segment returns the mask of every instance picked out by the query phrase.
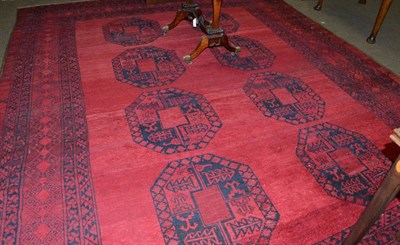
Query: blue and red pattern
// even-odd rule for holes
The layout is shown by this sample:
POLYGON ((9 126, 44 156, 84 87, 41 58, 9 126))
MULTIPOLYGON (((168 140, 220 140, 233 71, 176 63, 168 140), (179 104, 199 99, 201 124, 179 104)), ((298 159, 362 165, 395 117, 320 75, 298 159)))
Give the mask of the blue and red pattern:
POLYGON ((391 161, 384 156, 378 148, 362 135, 329 123, 324 123, 300 130, 296 152, 297 156, 307 169, 326 192, 333 197, 362 205, 366 205, 371 198, 382 181, 391 165, 391 161))
POLYGON ((75 22, 69 19, 61 21, 62 25, 60 29, 62 29, 59 46, 60 50, 60 77, 61 99, 62 103, 61 114, 62 157, 62 174, 63 178, 62 187, 64 191, 64 231, 67 244, 101 244, 100 229, 97 212, 94 187, 92 180, 89 153, 89 138, 82 84, 78 60, 75 55, 72 59, 69 54, 77 54, 75 30, 75 22))
POLYGON ((117 80, 121 82, 130 84, 140 88, 146 88, 167 85, 172 83, 178 79, 186 70, 186 69, 182 62, 178 57, 175 51, 171 50, 166 50, 151 46, 147 47, 129 49, 120 54, 112 60, 113 69, 117 80))
MULTIPOLYGON (((59 91, 60 84, 55 82, 58 72, 58 57, 53 55, 58 48, 58 38, 52 36, 58 25, 53 25, 44 27, 37 37, 40 41, 35 48, 35 52, 42 54, 36 56, 35 69, 31 86, 32 91, 47 91, 40 96, 36 96, 32 92, 31 101, 30 125, 29 128, 29 146, 27 161, 25 167, 23 179, 24 183, 33 183, 24 186, 23 190, 24 202, 23 210, 32 214, 29 219, 23 219, 23 225, 26 229, 21 232, 21 238, 22 244, 55 244, 63 241, 63 221, 59 214, 51 211, 62 203, 59 202, 62 190, 60 183, 60 172, 61 160, 53 154, 61 150, 61 135, 60 124, 55 122, 52 118, 60 118, 60 110, 61 104, 56 95, 59 91)), ((25 217, 23 212, 22 216, 25 217)))
POLYGON ((206 154, 171 162, 166 167, 151 189, 154 204, 166 245, 168 244, 268 244, 273 231, 278 223, 280 215, 262 188, 261 184, 248 165, 237 162, 210 154, 206 154))
POLYGON ((179 90, 174 88, 169 88, 165 90, 160 90, 143 93, 130 105, 125 109, 126 115, 133 139, 137 143, 148 148, 160 153, 168 154, 204 148, 210 142, 222 125, 222 123, 212 107, 205 97, 201 95, 179 90))
POLYGON ((158 22, 151 20, 142 19, 136 18, 129 18, 127 19, 122 19, 111 22, 103 26, 103 32, 105 40, 112 43, 119 44, 125 46, 129 46, 145 44, 155 41, 158 38, 162 36, 162 30, 158 22))
MULTIPOLYGON (((38 40, 38 34, 25 29, 20 32, 25 38, 20 44, 20 48, 16 53, 18 58, 15 66, 17 67, 12 78, 13 82, 8 100, 8 109, 5 113, 4 124, 2 130, 2 138, 0 156, 0 237, 1 244, 16 244, 20 237, 19 231, 21 223, 20 221, 22 205, 23 187, 22 183, 24 176, 24 170, 27 160, 27 156, 29 129, 29 109, 31 105, 30 94, 34 69, 33 65, 35 53, 35 42, 31 40, 38 40)), ((39 28, 38 20, 30 19, 30 28, 39 28)))
POLYGON ((238 36, 230 36, 229 40, 234 46, 238 46, 242 49, 238 54, 234 56, 229 52, 225 49, 220 48, 216 48, 210 49, 220 64, 226 66, 246 71, 258 70, 271 67, 276 57, 272 52, 258 41, 250 38, 238 36))
MULTIPOLYGON (((398 205, 385 211, 375 223, 369 229, 367 233, 360 242, 359 244, 362 245, 380 244, 385 245, 398 244, 399 242, 396 237, 398 236, 398 232, 400 229, 400 205, 398 205)), ((315 245, 330 245, 335 244, 339 245, 344 243, 345 238, 350 234, 350 228, 347 228, 321 241, 314 244, 315 245)))
POLYGON ((247 82, 244 85, 243 89, 253 102, 264 115, 265 116, 279 121, 283 121, 292 124, 302 124, 314 121, 322 118, 325 110, 325 103, 318 94, 317 94, 306 84, 299 79, 288 76, 283 74, 271 72, 262 72, 251 75, 247 82))
MULTIPOLYGON (((247 4, 252 14, 261 21, 283 40, 307 59, 315 67, 349 95, 373 113, 387 125, 391 128, 397 128, 400 124, 400 115, 398 112, 398 107, 390 106, 393 101, 398 101, 400 93, 400 87, 397 82, 393 79, 393 74, 380 66, 361 52, 337 37, 327 30, 321 29, 318 23, 310 23, 306 17, 302 15, 292 14, 288 15, 283 13, 287 13, 293 10, 291 6, 282 4, 277 0, 272 0, 268 8, 254 8, 251 2, 247 4)), ((229 5, 226 2, 224 6, 229 5)))
POLYGON ((75 29, 75 21, 70 18, 48 21, 41 21, 40 14, 24 18, 16 24, 18 35, 22 35, 19 45, 10 47, 10 51, 16 55, 17 62, 13 73, 11 90, 4 122, 0 168, 0 239, 2 244, 101 244, 101 240, 89 160, 88 133, 82 87, 76 50, 75 29))
MULTIPOLYGON (((24 24, 20 20, 13 35, 20 37, 18 51, 9 52, 17 55, 12 78, 12 86, 0 138, 1 153, 0 176, 0 219, 2 223, 0 236, 2 243, 11 244, 41 242, 33 237, 26 237, 33 240, 24 240, 23 236, 37 229, 43 231, 43 225, 36 223, 38 220, 51 228, 52 236, 57 232, 53 227, 59 226, 64 228, 63 233, 55 234, 67 244, 101 244, 99 224, 96 215, 96 208, 90 171, 88 143, 84 112, 84 103, 75 43, 75 21, 97 18, 106 18, 136 14, 176 11, 176 5, 166 5, 149 9, 137 7, 140 1, 130 0, 128 1, 94 1, 68 5, 48 6, 21 10, 24 24), (66 131, 61 127, 59 131, 62 135, 63 151, 56 155, 48 154, 45 160, 53 166, 46 168, 46 163, 39 163, 31 159, 27 160, 26 154, 37 138, 43 146, 48 146, 58 140, 50 134, 33 138, 27 130, 39 117, 34 118, 29 112, 33 103, 41 103, 30 99, 31 86, 30 80, 33 76, 33 70, 42 69, 34 66, 43 60, 35 60, 35 45, 44 40, 36 37, 41 28, 50 25, 54 26, 62 36, 53 35, 63 44, 60 53, 51 53, 48 66, 53 66, 53 58, 63 68, 62 87, 65 91, 62 98, 62 109, 68 113, 63 118, 43 117, 43 126, 61 122, 66 131), (64 188, 61 196, 55 196, 66 204, 61 212, 63 223, 57 223, 50 214, 43 219, 29 219, 20 215, 26 210, 26 183, 23 174, 28 161, 33 165, 29 171, 43 171, 42 176, 50 179, 58 176, 51 173, 54 164, 61 159, 63 170, 58 172, 62 179, 60 186, 64 188), (42 21, 48 17, 50 21, 42 21), (72 176, 76 172, 80 176, 72 176), (34 227, 26 224, 33 223, 34 227), (60 23, 65 23, 57 28, 60 23)), ((390 107, 390 101, 396 101, 400 93, 398 84, 391 78, 391 74, 336 38, 330 33, 307 21, 303 15, 287 14, 292 9, 276 0, 268 1, 268 8, 262 8, 250 1, 233 0, 225 3, 225 7, 241 7, 245 8, 305 57, 316 67, 347 93, 370 110, 390 127, 397 127, 400 116, 394 107, 390 107), (331 56, 338 62, 331 63, 331 56)), ((369 236, 371 243, 390 244, 392 240, 387 242, 385 234, 393 235, 383 230, 382 240, 377 227, 375 234, 369 236)), ((398 212, 393 212, 385 221, 395 223, 398 219, 398 212)), ((46 205, 45 196, 34 188, 37 194, 34 198, 46 205)), ((51 80, 52 74, 47 74, 47 68, 41 72, 45 82, 51 80)), ((44 183, 41 190, 55 190, 51 184, 44 183)), ((44 86, 37 90, 48 89, 44 86)), ((393 231, 399 228, 393 225, 393 231)), ((57 75, 54 82, 59 80, 57 75)))

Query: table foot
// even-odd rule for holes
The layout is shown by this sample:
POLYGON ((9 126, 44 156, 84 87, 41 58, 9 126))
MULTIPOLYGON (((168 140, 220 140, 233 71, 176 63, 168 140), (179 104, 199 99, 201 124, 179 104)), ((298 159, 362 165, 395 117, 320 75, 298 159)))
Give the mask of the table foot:
POLYGON ((188 64, 192 64, 192 60, 190 56, 191 55, 185 55, 184 57, 183 55, 183 60, 188 64))
POLYGON ((230 53, 232 54, 230 55, 234 56, 237 56, 237 53, 240 52, 241 49, 238 45, 236 48, 235 46, 235 51, 230 53))
POLYGON ((372 36, 368 37, 366 41, 370 44, 374 44, 376 42, 376 38, 375 37, 371 35, 372 36))
POLYGON ((184 9, 179 9, 181 10, 178 10, 176 15, 173 21, 168 25, 163 27, 163 34, 166 35, 167 31, 174 29, 181 21, 185 20, 189 20, 189 15, 188 11, 184 9))
POLYGON ((220 39, 220 45, 221 45, 227 49, 227 50, 231 52, 232 55, 236 55, 238 51, 239 52, 240 51, 240 47, 236 47, 234 46, 230 43, 226 34, 225 35, 224 33, 220 39))
POLYGON ((203 35, 199 43, 196 48, 190 55, 185 55, 183 58, 186 63, 191 64, 193 60, 201 54, 206 48, 210 46, 210 41, 208 37, 203 35))
POLYGON ((169 29, 169 26, 163 26, 162 28, 163 34, 165 37, 169 29))

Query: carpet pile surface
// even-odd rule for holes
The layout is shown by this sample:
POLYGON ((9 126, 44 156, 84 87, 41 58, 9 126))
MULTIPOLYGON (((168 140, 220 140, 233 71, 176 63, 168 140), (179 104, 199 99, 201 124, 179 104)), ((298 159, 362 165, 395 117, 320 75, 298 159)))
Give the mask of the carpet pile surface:
MULTIPOLYGON (((135 1, 99 1, 20 9, 8 50, 0 90, 0 241, 6 244, 341 244, 379 186, 399 151, 389 138, 393 128, 400 127, 400 79, 348 44, 279 0, 263 1, 225 0, 222 9, 221 24, 231 43, 242 48, 236 57, 222 47, 208 48, 189 65, 181 59, 195 49, 203 33, 184 21, 164 36, 161 27, 172 22, 180 3, 149 5, 135 1)), ((365 237, 362 244, 393 244, 396 232, 400 227, 400 202, 395 199, 365 237)), ((197 2, 206 16, 211 16, 211 3, 201 0, 197 2)))

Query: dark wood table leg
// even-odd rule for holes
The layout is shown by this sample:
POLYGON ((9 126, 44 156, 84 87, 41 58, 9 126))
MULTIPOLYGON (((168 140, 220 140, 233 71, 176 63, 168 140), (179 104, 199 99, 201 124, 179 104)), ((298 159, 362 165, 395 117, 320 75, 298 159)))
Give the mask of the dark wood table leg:
POLYGON ((178 10, 174 19, 170 24, 165 26, 162 28, 164 36, 170 30, 171 30, 177 26, 181 21, 186 20, 192 20, 198 17, 198 16, 202 16, 202 13, 198 5, 193 2, 193 0, 186 0, 182 5, 181 9, 178 10))
MULTIPOLYGON (((201 39, 195 50, 189 55, 184 56, 183 59, 188 63, 190 63, 204 51, 207 47, 211 48, 212 47, 222 46, 221 45, 231 52, 232 52, 232 55, 236 55, 240 51, 240 47, 235 47, 229 42, 228 38, 224 32, 220 27, 219 23, 222 3, 222 0, 213 0, 213 18, 210 26, 205 26, 204 24, 200 23, 202 31, 206 33, 201 39)), ((210 22, 206 23, 210 25, 210 22)))
MULTIPOLYGON (((375 193, 373 198, 367 206, 354 226, 352 227, 349 235, 346 239, 343 244, 346 245, 356 245, 362 238, 366 234, 368 230, 375 222, 384 211, 385 209, 399 192, 400 188, 400 154, 392 167, 389 171, 386 177, 380 186, 375 193)), ((395 133, 390 136, 394 142, 400 146, 400 127, 399 129, 395 129, 395 133)))
POLYGON ((204 19, 204 17, 198 5, 193 2, 193 0, 187 0, 182 4, 182 8, 178 10, 176 15, 173 21, 168 25, 162 28, 165 36, 169 30, 171 30, 174 28, 183 20, 196 21, 199 25, 200 29, 207 35, 202 36, 199 43, 193 52, 189 55, 185 55, 183 58, 187 63, 191 63, 193 59, 199 56, 206 48, 211 47, 221 46, 221 45, 231 52, 232 52, 232 55, 236 55, 240 51, 240 47, 235 47, 229 42, 228 38, 224 32, 220 27, 219 23, 222 3, 222 0, 213 0, 213 18, 211 22, 204 19))
POLYGON ((370 35, 367 39, 367 42, 371 44, 374 44, 376 41, 376 37, 386 15, 393 1, 394 0, 382 0, 380 8, 372 31, 370 35))
MULTIPOLYGON (((222 4, 222 0, 213 0, 213 16, 212 29, 215 30, 220 30, 219 19, 220 21, 220 13, 222 4)), ((234 53, 232 54, 235 54, 240 51, 240 47, 235 47, 230 43, 229 42, 227 35, 224 33, 223 32, 218 43, 220 45, 221 45, 227 49, 229 51, 234 53)))
POLYGON ((183 58, 183 59, 186 63, 191 64, 193 60, 197 57, 208 47, 209 47, 209 38, 206 36, 202 36, 200 41, 199 43, 193 52, 189 55, 185 55, 183 58))

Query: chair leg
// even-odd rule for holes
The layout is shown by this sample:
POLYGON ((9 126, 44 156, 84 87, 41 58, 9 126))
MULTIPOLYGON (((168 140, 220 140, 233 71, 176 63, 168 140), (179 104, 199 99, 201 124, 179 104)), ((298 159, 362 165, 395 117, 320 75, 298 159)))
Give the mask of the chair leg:
POLYGON ((367 40, 368 43, 373 44, 376 42, 376 37, 386 15, 390 6, 392 5, 393 0, 382 0, 379 12, 374 25, 371 33, 367 40))
POLYGON ((314 10, 320 11, 322 9, 323 1, 324 0, 318 0, 317 4, 314 8, 314 10))
POLYGON ((343 245, 354 245, 358 243, 370 228, 383 212, 393 199, 398 193, 400 189, 400 156, 399 156, 385 178, 381 185, 377 190, 373 198, 368 205, 357 221, 355 225, 353 226, 349 235, 344 242, 343 245))

